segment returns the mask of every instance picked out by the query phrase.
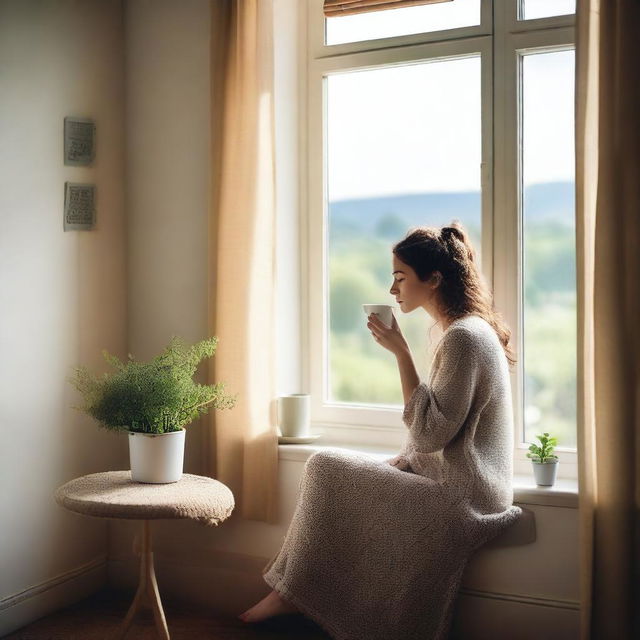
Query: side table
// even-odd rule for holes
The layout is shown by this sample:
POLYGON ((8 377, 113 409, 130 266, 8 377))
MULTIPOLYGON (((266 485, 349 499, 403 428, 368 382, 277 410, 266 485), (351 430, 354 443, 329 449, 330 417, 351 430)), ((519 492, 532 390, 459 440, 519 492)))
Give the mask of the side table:
POLYGON ((139 582, 138 588, 132 603, 117 633, 118 638, 124 637, 136 613, 142 605, 146 604, 152 608, 156 627, 161 638, 166 640, 170 638, 156 579, 152 549, 151 520, 162 519, 192 519, 207 525, 217 525, 230 516, 235 505, 233 494, 227 486, 212 478, 189 474, 184 474, 178 482, 167 484, 146 484, 132 481, 130 470, 96 473, 76 478, 58 488, 54 493, 57 503, 72 511, 86 515, 105 518, 142 520, 143 524, 139 582))

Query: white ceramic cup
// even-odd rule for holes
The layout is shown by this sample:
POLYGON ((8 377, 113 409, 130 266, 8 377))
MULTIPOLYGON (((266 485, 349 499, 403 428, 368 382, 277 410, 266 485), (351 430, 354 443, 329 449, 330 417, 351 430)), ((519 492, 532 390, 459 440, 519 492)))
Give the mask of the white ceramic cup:
POLYGON ((393 311, 394 305, 376 304, 363 304, 363 309, 368 318, 368 316, 373 313, 377 315, 380 320, 389 327, 392 327, 393 311))
POLYGON ((287 437, 301 437, 309 435, 310 425, 310 395, 306 394, 291 394, 278 397, 278 423, 282 436, 287 437))

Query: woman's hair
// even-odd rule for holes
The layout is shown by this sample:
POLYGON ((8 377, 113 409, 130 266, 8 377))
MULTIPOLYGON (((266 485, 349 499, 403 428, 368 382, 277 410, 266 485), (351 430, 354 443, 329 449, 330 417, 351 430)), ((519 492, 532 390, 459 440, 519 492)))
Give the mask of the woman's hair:
POLYGON ((441 272, 442 280, 438 289, 444 312, 451 320, 470 314, 478 315, 488 322, 494 329, 501 343, 510 364, 515 364, 515 356, 509 345, 511 332, 499 313, 494 310, 492 295, 475 261, 475 253, 465 230, 459 222, 455 221, 451 225, 440 228, 434 227, 421 227, 410 229, 405 238, 394 245, 392 250, 396 257, 414 270, 421 281, 427 281, 434 271, 441 272))

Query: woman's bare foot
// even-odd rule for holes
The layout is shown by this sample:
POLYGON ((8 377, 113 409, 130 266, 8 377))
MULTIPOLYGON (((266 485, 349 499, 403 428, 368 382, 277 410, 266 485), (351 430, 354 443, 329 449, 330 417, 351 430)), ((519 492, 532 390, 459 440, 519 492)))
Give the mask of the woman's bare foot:
POLYGON ((286 614, 299 612, 296 606, 285 600, 273 589, 267 596, 251 608, 237 617, 245 622, 258 622, 270 617, 286 614))

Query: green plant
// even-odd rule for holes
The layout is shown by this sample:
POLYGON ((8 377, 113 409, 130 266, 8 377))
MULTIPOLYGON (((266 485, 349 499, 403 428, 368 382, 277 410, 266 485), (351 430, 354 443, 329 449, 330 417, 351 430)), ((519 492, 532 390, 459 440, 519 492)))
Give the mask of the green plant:
POLYGON ((104 359, 116 370, 99 378, 83 367, 76 367, 70 381, 84 397, 85 405, 76 408, 90 414, 102 427, 112 430, 159 434, 179 430, 210 409, 233 408, 237 398, 224 394, 224 384, 204 385, 195 383, 192 378, 200 361, 214 355, 219 340, 215 337, 205 339, 190 347, 186 346, 180 338, 174 336, 164 351, 149 362, 138 362, 130 354, 126 363, 103 350, 104 359))
POLYGON ((529 447, 529 451, 532 453, 527 453, 526 456, 534 460, 535 462, 544 463, 548 460, 558 459, 558 456, 553 453, 554 448, 557 443, 557 439, 554 437, 550 437, 549 433, 545 432, 544 434, 536 436, 542 445, 540 447, 532 443, 529 447))

